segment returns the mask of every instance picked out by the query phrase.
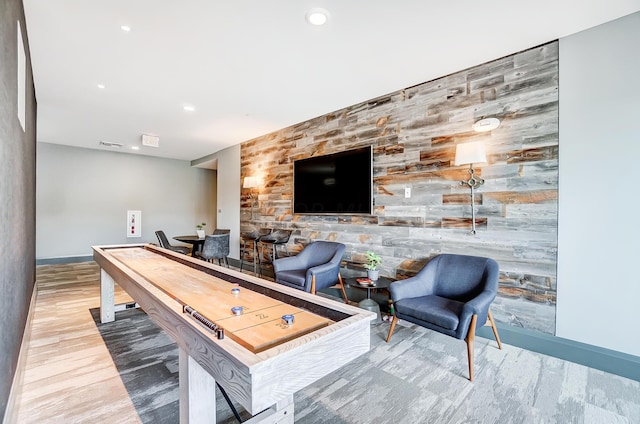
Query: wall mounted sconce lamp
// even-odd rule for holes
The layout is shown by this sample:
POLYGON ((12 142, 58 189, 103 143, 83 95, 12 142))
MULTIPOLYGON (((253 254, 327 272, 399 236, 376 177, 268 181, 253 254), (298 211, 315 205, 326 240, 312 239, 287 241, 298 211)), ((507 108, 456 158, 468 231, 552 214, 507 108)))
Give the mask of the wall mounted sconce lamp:
POLYGON ((476 234, 475 219, 475 198, 474 193, 485 181, 481 178, 476 176, 473 167, 473 163, 486 163, 486 157, 483 144, 480 142, 469 142, 471 143, 458 144, 456 147, 456 154, 454 163, 456 166, 469 164, 469 180, 459 182, 462 185, 469 185, 471 192, 472 229, 471 232, 472 236, 476 234))
POLYGON ((258 187, 258 181, 257 177, 253 176, 248 176, 244 178, 243 184, 243 188, 247 189, 251 189, 249 191, 249 197, 253 199, 253 194, 252 189, 253 189, 258 187))
POLYGON ((254 202, 254 198, 253 189, 259 187, 258 180, 258 178, 254 176, 248 176, 244 178, 243 184, 243 188, 248 189, 249 189, 249 197, 251 200, 250 205, 251 203, 251 220, 253 220, 254 202))

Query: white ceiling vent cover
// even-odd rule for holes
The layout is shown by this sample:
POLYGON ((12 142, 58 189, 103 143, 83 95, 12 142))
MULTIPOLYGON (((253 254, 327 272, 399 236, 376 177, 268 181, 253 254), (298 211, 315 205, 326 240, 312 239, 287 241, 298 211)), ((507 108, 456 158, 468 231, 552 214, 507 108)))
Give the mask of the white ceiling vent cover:
POLYGON ((143 146, 154 147, 159 147, 159 138, 160 137, 143 134, 142 137, 142 144, 143 146))

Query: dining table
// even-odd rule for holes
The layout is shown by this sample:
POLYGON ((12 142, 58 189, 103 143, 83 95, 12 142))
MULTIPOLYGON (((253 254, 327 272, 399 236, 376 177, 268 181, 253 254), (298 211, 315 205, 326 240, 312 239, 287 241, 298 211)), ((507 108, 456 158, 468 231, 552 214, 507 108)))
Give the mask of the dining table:
POLYGON ((192 256, 196 256, 196 253, 200 253, 205 241, 205 237, 200 238, 198 235, 183 235, 181 236, 174 236, 173 239, 178 241, 192 245, 192 256))

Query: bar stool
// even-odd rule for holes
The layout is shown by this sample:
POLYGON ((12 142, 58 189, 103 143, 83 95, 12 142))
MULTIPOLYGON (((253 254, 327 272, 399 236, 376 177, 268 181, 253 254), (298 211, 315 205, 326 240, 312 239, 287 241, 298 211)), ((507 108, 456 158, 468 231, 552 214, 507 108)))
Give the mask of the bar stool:
POLYGON ((240 269, 241 273, 242 271, 245 259, 245 255, 251 255, 253 262, 253 272, 257 277, 257 262, 259 262, 258 249, 258 243, 261 237, 268 235, 272 230, 269 228, 262 228, 262 229, 250 231, 251 232, 242 233, 241 236, 242 245, 240 255, 241 256, 240 269), (252 252, 248 250, 247 244, 251 242, 252 252))
MULTIPOLYGON (((261 247, 260 258, 270 258, 267 263, 272 263, 278 257, 277 248, 280 244, 283 246, 288 257, 289 254, 287 246, 292 230, 274 230, 273 232, 260 238, 258 241, 261 247), (264 250, 266 247, 266 255, 265 257, 264 250), (271 254, 269 254, 269 249, 271 249, 271 254)), ((260 273, 262 276, 262 264, 259 258, 260 273)))

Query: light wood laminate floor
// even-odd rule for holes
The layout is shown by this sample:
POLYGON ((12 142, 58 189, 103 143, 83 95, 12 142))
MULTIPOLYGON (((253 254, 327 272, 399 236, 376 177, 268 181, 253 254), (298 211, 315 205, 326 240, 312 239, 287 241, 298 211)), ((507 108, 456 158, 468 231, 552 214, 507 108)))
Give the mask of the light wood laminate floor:
MULTIPOLYGON (((371 351, 295 395, 295 411, 297 423, 549 423, 640 423, 640 383, 614 375, 507 345, 499 351, 494 341, 476 338, 475 378, 473 384, 467 380, 465 343, 400 321, 390 343, 384 342, 388 329, 387 323, 372 326, 371 351)), ((72 264, 39 266, 37 270, 38 291, 22 389, 18 396, 18 423, 178 423, 177 348, 139 309, 120 312, 115 323, 99 324, 99 269, 94 262, 72 264)), ((131 301, 125 292, 116 290, 116 303, 131 301)), ((219 416, 219 422, 234 422, 227 408, 219 416)))
MULTIPOLYGON (((91 315, 91 308, 99 307, 100 298, 99 283, 99 267, 94 262, 63 265, 37 267, 37 281, 38 291, 24 376, 24 383, 19 404, 18 423, 70 422, 81 423, 101 423, 113 420, 132 423, 139 422, 136 411, 110 354, 91 315)), ((118 287, 116 291, 116 303, 128 302, 132 299, 118 287)))

